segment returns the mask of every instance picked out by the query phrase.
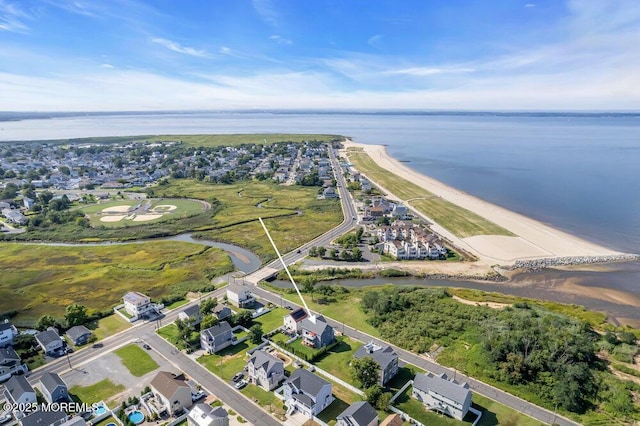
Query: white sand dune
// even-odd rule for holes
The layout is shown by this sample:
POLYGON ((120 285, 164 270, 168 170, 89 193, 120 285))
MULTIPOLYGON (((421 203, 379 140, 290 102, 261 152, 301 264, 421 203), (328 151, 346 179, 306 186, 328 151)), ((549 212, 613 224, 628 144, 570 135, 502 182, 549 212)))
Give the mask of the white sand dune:
MULTIPOLYGON (((417 172, 388 155, 384 146, 363 144, 347 141, 344 146, 361 148, 380 166, 399 176, 409 180, 440 197, 477 214, 513 233, 517 237, 501 236, 476 236, 460 239, 437 224, 433 226, 434 230, 449 239, 462 248, 470 251, 481 259, 488 262, 505 261, 509 262, 522 259, 574 256, 603 256, 616 255, 620 253, 584 240, 525 216, 495 205, 447 185, 417 172)), ((431 218, 425 218, 431 222, 431 218)))

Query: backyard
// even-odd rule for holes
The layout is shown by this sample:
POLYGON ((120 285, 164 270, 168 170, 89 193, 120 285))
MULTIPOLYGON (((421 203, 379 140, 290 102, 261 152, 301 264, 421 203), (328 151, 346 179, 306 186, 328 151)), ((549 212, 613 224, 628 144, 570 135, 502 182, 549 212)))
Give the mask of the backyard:
POLYGON ((74 400, 90 404, 101 401, 105 401, 105 402, 125 390, 124 386, 120 384, 114 384, 110 379, 105 379, 89 386, 74 386, 69 389, 69 393, 74 400))
POLYGON ((257 346, 248 340, 238 344, 230 346, 215 354, 208 354, 200 356, 197 361, 214 374, 225 380, 231 380, 235 374, 243 370, 247 363, 246 352, 251 349, 257 346))

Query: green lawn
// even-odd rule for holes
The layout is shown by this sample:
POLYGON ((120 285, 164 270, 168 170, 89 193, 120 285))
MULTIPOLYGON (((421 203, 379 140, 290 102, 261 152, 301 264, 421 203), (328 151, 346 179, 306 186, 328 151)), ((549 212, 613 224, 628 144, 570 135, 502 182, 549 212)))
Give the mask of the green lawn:
POLYGON ((146 351, 135 344, 131 344, 115 351, 115 354, 121 358, 123 364, 133 376, 140 377, 159 368, 159 366, 146 351))
POLYGON ((415 199, 407 203, 456 235, 461 238, 477 235, 514 235, 505 229, 487 220, 475 213, 458 206, 440 197, 399 176, 393 174, 375 163, 370 156, 361 151, 350 151, 348 157, 358 170, 372 179, 396 196, 403 200, 415 199))
POLYGON ((287 309, 278 307, 273 309, 269 312, 253 320, 253 322, 261 325, 262 329, 265 334, 270 332, 283 325, 283 317, 289 312, 287 309))
POLYGON ((128 329, 132 324, 128 322, 118 315, 117 314, 113 314, 90 324, 88 326, 92 331, 98 340, 104 339, 104 338, 115 334, 119 332, 128 329))
POLYGON ((165 307, 169 310, 171 310, 176 309, 189 303, 189 300, 185 298, 185 299, 178 300, 174 302, 167 306, 165 307))
POLYGON ((70 395, 75 396, 74 400, 78 400, 82 402, 90 404, 96 402, 102 401, 102 400, 106 401, 119 393, 123 392, 126 388, 120 384, 114 384, 110 379, 105 379, 92 385, 86 386, 74 386, 69 389, 70 395))
POLYGON ((210 371, 220 377, 226 380, 230 380, 233 376, 244 368, 247 362, 246 352, 251 349, 257 346, 249 341, 245 341, 236 345, 233 345, 215 354, 207 354, 198 358, 197 361, 210 371))
POLYGON ((249 384, 240 391, 242 393, 265 409, 271 414, 282 420, 281 416, 287 411, 283 408, 284 402, 278 399, 273 392, 268 392, 261 388, 253 384, 249 384))
POLYGON ((336 399, 326 409, 321 412, 318 418, 326 422, 333 420, 343 411, 354 402, 362 400, 363 398, 340 385, 332 381, 332 393, 336 399))
POLYGON ((344 337, 344 340, 338 344, 319 359, 312 364, 357 387, 361 386, 351 376, 349 363, 353 360, 353 356, 356 351, 362 344, 347 337, 344 337))
POLYGON ((290 345, 295 349, 296 353, 300 354, 301 353, 306 354, 310 357, 316 354, 318 351, 317 349, 311 348, 307 346, 302 344, 302 338, 298 338, 298 339, 291 343, 290 345))

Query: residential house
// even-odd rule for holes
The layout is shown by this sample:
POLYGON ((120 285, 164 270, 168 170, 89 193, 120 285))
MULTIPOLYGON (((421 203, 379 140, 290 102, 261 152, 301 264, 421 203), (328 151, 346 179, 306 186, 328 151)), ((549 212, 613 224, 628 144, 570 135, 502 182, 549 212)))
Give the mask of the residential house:
POLYGON ((17 374, 22 374, 27 372, 28 370, 27 366, 21 363, 21 360, 19 356, 12 347, 8 347, 0 348, 0 382, 9 379, 12 375, 17 374))
POLYGON ((187 422, 189 426, 229 426, 229 417, 227 411, 221 407, 212 407, 209 405, 202 403, 198 403, 189 412, 187 418, 187 422))
POLYGON ((213 313, 219 321, 221 321, 231 316, 232 315, 232 311, 229 307, 222 304, 218 304, 213 310, 213 313))
POLYGON ((228 301, 232 303, 235 307, 243 308, 253 306, 255 299, 251 293, 249 287, 243 283, 231 282, 227 288, 226 293, 228 301))
POLYGON ((312 316, 304 319, 300 322, 300 326, 302 339, 302 343, 313 348, 321 348, 330 344, 335 340, 334 329, 328 324, 323 316, 318 315, 316 316, 312 316))
POLYGON ((184 321, 188 321, 190 325, 197 326, 202 320, 202 315, 200 312, 200 305, 196 304, 186 308, 180 312, 179 311, 178 318, 184 321))
POLYGON ((0 323, 0 347, 4 347, 12 344, 14 339, 18 334, 16 327, 11 324, 7 321, 0 323))
POLYGON ((233 341, 233 333, 231 327, 227 321, 221 321, 216 325, 202 331, 200 335, 201 345, 202 349, 206 350, 210 354, 217 352, 231 345, 233 341))
POLYGON ((141 318, 153 314, 157 314, 159 308, 153 303, 152 303, 149 297, 139 292, 133 292, 126 293, 123 298, 125 311, 134 318, 141 318))
POLYGON ((271 391, 285 378, 284 373, 284 363, 283 361, 264 351, 259 350, 254 352, 247 365, 248 369, 248 377, 250 378, 251 382, 261 387, 267 391, 271 391))
POLYGON ((62 380, 58 374, 48 372, 43 374, 40 380, 40 389, 47 402, 51 403, 68 400, 69 396, 66 383, 62 380))
POLYGON ((449 380, 445 373, 438 376, 431 373, 424 374, 418 373, 415 377, 413 383, 413 389, 412 393, 413 397, 420 401, 428 408, 448 415, 456 419, 461 420, 465 417, 471 405, 472 393, 467 383, 460 384, 453 380, 449 380))
POLYGON ((45 410, 47 411, 37 410, 38 411, 30 412, 19 420, 19 426, 62 426, 67 420, 68 416, 66 412, 62 411, 45 410))
POLYGON ((2 214, 6 217, 9 222, 20 225, 26 223, 27 219, 20 211, 13 209, 6 208, 2 210, 2 214))
POLYGON ((151 381, 150 385, 152 393, 160 405, 158 415, 165 412, 170 415, 181 414, 184 408, 188 408, 192 405, 191 388, 185 381, 183 375, 177 375, 164 371, 159 371, 151 381))
POLYGON ((384 386, 392 378, 398 373, 398 356, 392 348, 387 345, 382 346, 372 342, 370 342, 360 347, 355 353, 354 356, 357 360, 366 357, 370 357, 380 366, 380 385, 384 386))
POLYGON ((23 204, 26 210, 30 210, 33 206, 34 204, 34 200, 28 197, 23 197, 23 204))
POLYGON ((328 199, 334 199, 338 198, 338 194, 336 192, 334 187, 333 186, 329 186, 323 190, 323 198, 328 199))
POLYGON ((75 326, 70 328, 66 333, 66 335, 70 340, 73 344, 77 346, 86 344, 92 335, 92 332, 86 327, 82 325, 78 325, 80 326, 75 326))
MULTIPOLYGON (((24 376, 20 375, 21 376, 12 376, 4 385, 5 389, 4 394, 6 401, 12 404, 30 404, 36 402, 36 394, 33 388, 24 376)), ((14 410, 14 413, 21 413, 21 410, 14 410)))
POLYGON ((50 326, 48 329, 39 333, 34 336, 36 340, 43 350, 47 355, 56 356, 62 355, 64 344, 63 340, 60 337, 56 329, 50 326))
POLYGON ((298 369, 283 383, 283 393, 285 404, 288 408, 288 414, 298 411, 310 417, 316 416, 333 402, 332 389, 331 383, 305 369, 298 369))
POLYGON ((394 413, 389 415, 381 422, 379 426, 403 426, 404 422, 402 418, 399 414, 394 413))
POLYGON ((337 426, 377 426, 379 422, 379 416, 373 407, 367 401, 359 401, 354 403, 337 416, 337 426))
POLYGON ((306 310, 302 308, 297 309, 292 311, 284 316, 284 327, 287 331, 292 332, 300 332, 300 324, 304 319, 308 317, 306 310))

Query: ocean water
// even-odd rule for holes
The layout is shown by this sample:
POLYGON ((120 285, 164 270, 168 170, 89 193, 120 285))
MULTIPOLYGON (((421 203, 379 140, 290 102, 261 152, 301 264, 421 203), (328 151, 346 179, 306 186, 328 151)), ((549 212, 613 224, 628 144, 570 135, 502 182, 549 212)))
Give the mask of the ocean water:
POLYGON ((326 133, 350 136, 357 142, 387 145, 389 153, 416 170, 476 196, 539 220, 589 240, 624 252, 640 253, 640 115, 509 114, 436 114, 284 113, 200 113, 138 114, 70 116, 0 122, 0 141, 153 134, 249 133, 326 133))

